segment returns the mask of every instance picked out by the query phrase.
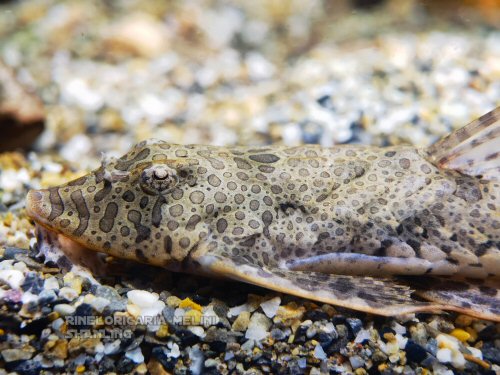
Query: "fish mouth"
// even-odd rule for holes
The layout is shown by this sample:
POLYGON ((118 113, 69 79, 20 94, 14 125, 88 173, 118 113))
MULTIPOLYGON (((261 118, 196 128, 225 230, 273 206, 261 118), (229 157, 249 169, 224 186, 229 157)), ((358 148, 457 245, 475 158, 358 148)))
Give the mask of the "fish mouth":
POLYGON ((41 190, 30 190, 26 197, 26 214, 36 222, 41 224, 48 227, 50 213, 51 209, 49 204, 46 203, 49 201, 49 191, 45 189, 41 190))

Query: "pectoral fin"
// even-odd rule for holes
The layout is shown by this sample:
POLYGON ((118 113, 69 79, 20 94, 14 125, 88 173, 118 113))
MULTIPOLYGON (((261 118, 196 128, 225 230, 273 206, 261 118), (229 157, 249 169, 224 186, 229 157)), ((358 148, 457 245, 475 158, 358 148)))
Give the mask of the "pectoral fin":
POLYGON ((262 267, 256 264, 252 260, 242 257, 226 257, 216 254, 206 254, 196 260, 202 268, 211 273, 260 286, 281 292, 348 308, 386 316, 391 316, 412 313, 422 311, 439 311, 444 307, 438 304, 422 302, 412 299, 411 295, 413 291, 407 286, 397 282, 393 279, 387 279, 357 276, 344 276, 306 271, 293 271, 285 269, 262 267))
POLYGON ((478 281, 445 279, 437 278, 420 278, 412 277, 403 279, 416 288, 416 294, 427 300, 435 302, 444 305, 446 310, 452 310, 487 320, 500 321, 500 297, 499 284, 498 280, 485 281, 483 280, 478 281))

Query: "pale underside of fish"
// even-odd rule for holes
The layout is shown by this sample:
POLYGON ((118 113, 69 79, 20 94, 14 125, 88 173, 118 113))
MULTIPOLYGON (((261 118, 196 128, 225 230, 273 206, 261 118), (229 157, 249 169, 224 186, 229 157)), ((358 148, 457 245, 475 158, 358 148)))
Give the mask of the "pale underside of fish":
POLYGON ((88 249, 173 270, 231 278, 318 301, 387 316, 424 311, 452 310, 500 322, 500 299, 498 290, 500 272, 500 112, 497 108, 426 149, 403 146, 381 148, 348 145, 325 148, 317 146, 219 147, 199 145, 177 145, 155 140, 141 142, 120 159, 105 160, 97 170, 64 185, 44 190, 29 191, 26 211, 39 225, 88 249))

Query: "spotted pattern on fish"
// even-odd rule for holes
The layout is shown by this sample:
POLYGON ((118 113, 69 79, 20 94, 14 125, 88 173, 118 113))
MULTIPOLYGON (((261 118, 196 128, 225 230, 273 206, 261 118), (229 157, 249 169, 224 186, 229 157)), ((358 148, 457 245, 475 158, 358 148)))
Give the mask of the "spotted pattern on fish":
MULTIPOLYGON (((371 277, 384 279, 396 275, 440 276, 482 279, 500 278, 500 182, 494 178, 464 174, 443 165, 454 157, 434 148, 423 150, 406 146, 383 148, 350 145, 327 148, 316 146, 251 148, 169 144, 162 141, 151 140, 140 143, 120 159, 109 161, 92 173, 60 187, 32 192, 28 197, 28 211, 35 220, 46 227, 66 235, 91 249, 176 270, 190 264, 218 273, 225 272, 228 276, 315 299, 384 314, 388 297, 397 305, 407 308, 393 311, 412 311, 408 292, 398 299, 397 289, 391 289, 386 281, 377 284, 371 277), (328 297, 319 297, 319 286, 332 290, 328 297), (387 296, 386 300, 374 299, 378 294, 387 296), (236 269, 240 266, 248 267, 248 273, 236 269)), ((496 111, 485 118, 488 124, 480 127, 483 134, 496 134, 496 111)), ((484 159, 490 169, 498 165, 498 152, 489 151, 484 159)), ((463 131, 454 138, 460 140, 460 156, 471 158, 463 144, 467 139, 463 131)), ((475 137, 474 142, 482 146, 488 141, 475 137)))

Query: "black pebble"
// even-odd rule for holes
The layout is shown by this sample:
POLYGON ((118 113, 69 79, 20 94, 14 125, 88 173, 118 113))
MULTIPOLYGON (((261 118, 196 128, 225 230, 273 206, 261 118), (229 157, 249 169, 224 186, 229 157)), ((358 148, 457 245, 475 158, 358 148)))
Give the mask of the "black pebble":
POLYGON ((483 358, 489 361, 494 364, 499 365, 500 365, 500 349, 495 347, 492 343, 485 343, 482 348, 481 350, 483 354, 483 358))
POLYGON ((125 357, 121 357, 119 361, 118 362, 116 369, 118 373, 131 373, 135 366, 135 363, 131 360, 125 357))
POLYGON ((50 324, 50 320, 46 317, 42 317, 42 318, 34 320, 31 322, 27 323, 27 325, 20 329, 20 332, 24 334, 32 334, 39 335, 43 329, 48 328, 46 327, 50 324))
POLYGON ((190 331, 185 329, 181 329, 177 330, 176 334, 180 341, 182 347, 191 346, 199 342, 199 337, 190 331))
POLYGON ((488 341, 497 339, 498 337, 497 329, 495 324, 490 324, 478 333, 478 338, 479 340, 488 341))
POLYGON ((326 354, 329 356, 335 353, 339 353, 341 349, 345 348, 350 340, 347 336, 345 336, 337 340, 333 340, 331 345, 327 348, 323 348, 326 354))
POLYGON ((6 364, 6 369, 9 371, 14 372, 25 375, 37 375, 41 372, 42 368, 40 361, 28 360, 24 361, 18 361, 6 364))
POLYGON ((262 352, 252 361, 255 365, 260 366, 268 366, 272 365, 272 353, 266 352, 262 352))
POLYGON ((271 337, 276 340, 279 341, 281 341, 285 339, 286 337, 285 333, 280 329, 276 328, 273 328, 271 332, 271 337))
POLYGON ((298 344, 302 344, 306 342, 307 338, 306 339, 306 334, 308 327, 306 326, 299 326, 295 334, 294 343, 298 344))
POLYGON ((316 100, 319 105, 325 108, 330 108, 332 107, 332 103, 331 96, 329 95, 324 95, 322 96, 316 100))
POLYGON ((209 368, 204 368, 203 371, 203 375, 219 375, 220 373, 217 367, 211 367, 209 368))
POLYGON ((197 294, 193 295, 191 295, 190 298, 196 303, 202 305, 202 306, 207 305, 210 303, 210 298, 197 294))
POLYGON ((334 325, 345 324, 346 322, 346 318, 343 316, 334 316, 331 321, 334 325))
POLYGON ((290 361, 288 365, 288 374, 293 375, 301 375, 305 373, 305 369, 300 367, 298 363, 295 361, 290 361))
POLYGON ((323 349, 326 349, 331 345, 335 338, 330 334, 323 332, 319 332, 316 336, 317 341, 319 342, 323 349))
POLYGON ((227 343, 223 341, 218 341, 218 340, 216 341, 211 341, 209 345, 212 350, 218 353, 222 353, 225 352, 227 345, 227 343))
POLYGON ((111 358, 107 356, 104 356, 99 363, 99 373, 101 374, 105 374, 111 372, 115 372, 115 361, 111 358))
POLYGON ((21 286, 22 290, 26 292, 29 291, 34 294, 37 295, 43 290, 43 287, 44 281, 40 278, 36 272, 28 272, 26 276, 24 281, 21 286))
POLYGON ((348 328, 349 328, 353 335, 355 337, 359 331, 363 328, 363 324, 361 320, 356 318, 347 318, 346 320, 348 328))
POLYGON ((76 318, 76 323, 84 323, 82 324, 76 324, 71 328, 80 329, 87 329, 91 328, 90 324, 85 324, 85 322, 91 323, 92 319, 91 317, 94 315, 92 307, 89 304, 83 303, 82 304, 78 306, 73 314, 74 317, 81 318, 81 320, 77 319, 76 318))
POLYGON ((144 339, 144 336, 141 336, 134 338, 131 340, 127 340, 127 342, 125 344, 122 340, 122 347, 124 347, 124 350, 122 351, 127 352, 133 350, 140 346, 144 339))
POLYGON ((428 355, 427 351, 421 346, 416 343, 412 340, 408 340, 406 346, 405 345, 406 355, 409 361, 415 363, 419 363, 426 359, 428 355))
POLYGON ((153 357, 158 360, 167 371, 172 371, 174 368, 177 361, 177 358, 168 357, 166 353, 165 352, 163 347, 154 347, 152 350, 152 357, 153 357))
POLYGON ((309 320, 315 321, 324 320, 328 320, 329 317, 328 314, 321 310, 317 309, 313 310, 307 311, 304 317, 304 320, 311 319, 309 320))

